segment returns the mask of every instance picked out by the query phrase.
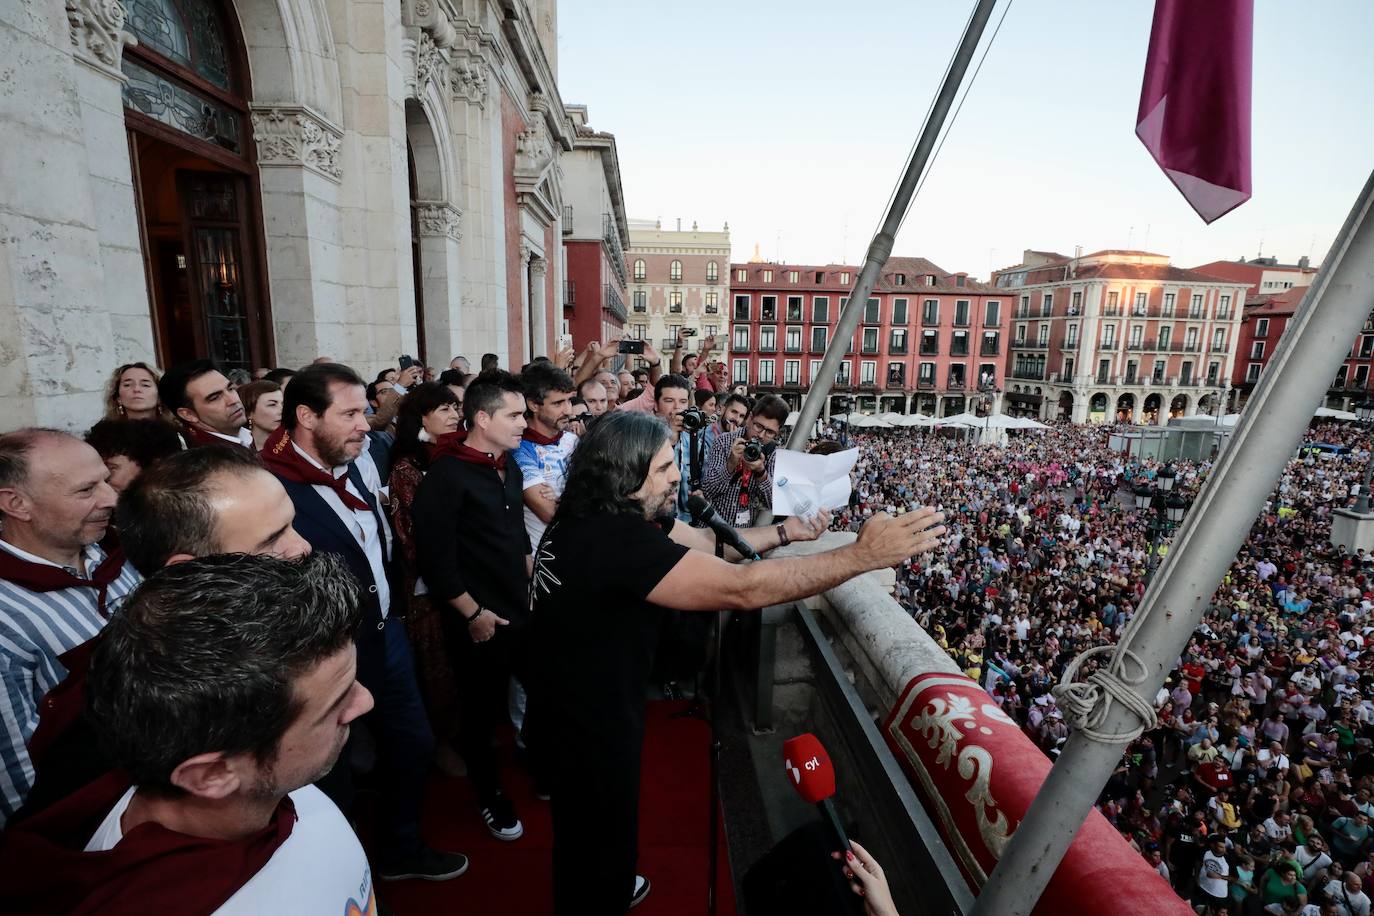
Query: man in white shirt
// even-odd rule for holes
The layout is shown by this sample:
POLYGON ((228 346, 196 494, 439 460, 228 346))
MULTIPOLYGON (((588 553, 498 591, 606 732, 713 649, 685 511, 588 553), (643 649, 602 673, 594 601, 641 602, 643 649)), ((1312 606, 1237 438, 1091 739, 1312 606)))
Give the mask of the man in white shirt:
POLYGON ((330 770, 345 745, 352 721, 372 708, 372 696, 357 682, 354 637, 360 619, 358 589, 342 562, 326 553, 295 560, 226 554, 170 566, 145 582, 107 626, 92 661, 89 680, 90 720, 121 769, 9 830, 0 856, 7 870, 27 864, 23 873, 6 872, 7 899, 23 910, 38 900, 54 911, 121 910, 123 901, 175 900, 181 911, 220 914, 374 912, 372 879, 365 853, 338 809, 311 784, 330 770), (87 828, 91 836, 82 849, 67 840, 87 828))
POLYGON ((1346 873, 1343 881, 1333 879, 1325 885, 1324 892, 1327 900, 1334 904, 1341 916, 1370 916, 1371 900, 1362 890, 1362 878, 1352 871, 1346 873))
POLYGON ((1230 867, 1226 857, 1226 837, 1222 834, 1214 834, 1210 839, 1209 848, 1203 855, 1197 878, 1198 893, 1195 899, 1196 903, 1212 906, 1224 906, 1229 892, 1228 877, 1230 873, 1230 867))

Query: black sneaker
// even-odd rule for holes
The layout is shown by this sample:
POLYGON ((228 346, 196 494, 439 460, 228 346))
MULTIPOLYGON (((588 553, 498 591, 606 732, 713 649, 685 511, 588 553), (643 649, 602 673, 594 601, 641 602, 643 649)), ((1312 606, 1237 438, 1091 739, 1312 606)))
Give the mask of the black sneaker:
POLYGON ((651 884, 648 878, 642 875, 636 875, 634 891, 628 908, 633 908, 640 904, 648 895, 651 888, 651 884))
POLYGON ((421 846, 420 850, 414 855, 403 860, 399 860, 383 864, 377 871, 379 879, 385 881, 394 881, 414 879, 433 881, 443 881, 458 877, 468 869, 469 859, 462 854, 436 850, 427 846, 421 846))
POLYGON ((483 803, 480 810, 487 827, 492 836, 503 841, 513 841, 523 836, 523 826, 509 800, 503 793, 498 792, 483 803))

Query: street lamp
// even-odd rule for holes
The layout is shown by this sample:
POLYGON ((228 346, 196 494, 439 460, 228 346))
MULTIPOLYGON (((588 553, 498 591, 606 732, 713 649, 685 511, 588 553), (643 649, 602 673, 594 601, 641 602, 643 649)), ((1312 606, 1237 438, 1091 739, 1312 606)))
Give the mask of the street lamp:
POLYGON ((1146 581, 1152 576, 1158 562, 1160 542, 1163 536, 1175 530, 1182 522, 1189 507, 1188 501, 1174 491, 1177 475, 1171 465, 1166 465, 1157 472, 1154 486, 1142 484, 1134 488, 1133 496, 1136 509, 1141 512, 1150 512, 1148 523, 1151 539, 1151 548, 1147 566, 1146 581))
MULTIPOLYGON (((1364 475, 1360 490, 1360 497, 1355 508, 1356 512, 1367 514, 1371 511, 1370 493, 1371 481, 1371 476, 1374 472, 1374 454, 1367 461, 1364 475)), ((1374 401, 1367 398, 1355 405, 1355 411, 1358 421, 1362 424, 1368 426, 1374 419, 1374 401)))

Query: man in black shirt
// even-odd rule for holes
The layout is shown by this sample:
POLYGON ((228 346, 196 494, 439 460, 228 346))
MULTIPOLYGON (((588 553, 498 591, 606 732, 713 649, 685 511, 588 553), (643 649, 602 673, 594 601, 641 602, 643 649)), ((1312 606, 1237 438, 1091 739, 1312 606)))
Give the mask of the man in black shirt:
POLYGON ((444 605, 444 627, 463 708, 457 748, 464 758, 486 826, 495 838, 511 841, 523 835, 523 827, 500 785, 491 739, 504 716, 508 682, 512 674, 524 681, 527 658, 528 582, 531 549, 524 522, 523 482, 520 468, 507 454, 519 444, 526 425, 526 403, 520 381, 508 372, 493 370, 483 373, 466 388, 464 411, 468 432, 441 436, 411 508, 419 569, 432 600, 444 605))
MULTIPOLYGON (((944 530, 935 509, 922 509, 894 519, 880 512, 864 525, 856 542, 825 553, 735 565, 716 558, 713 533, 674 521, 680 474, 665 421, 643 412, 619 411, 602 418, 573 453, 562 500, 539 548, 530 588, 535 650, 529 718, 537 721, 541 762, 552 776, 555 910, 557 914, 622 912, 648 894, 649 880, 636 874, 638 801, 645 700, 661 616, 666 608, 687 611, 748 610, 820 593, 868 570, 894 567, 908 557, 934 548, 944 530), (614 553, 604 550, 609 541, 619 547, 614 553)), ((794 517, 781 524, 740 531, 757 552, 820 536, 829 523, 828 512, 808 519, 794 517)))

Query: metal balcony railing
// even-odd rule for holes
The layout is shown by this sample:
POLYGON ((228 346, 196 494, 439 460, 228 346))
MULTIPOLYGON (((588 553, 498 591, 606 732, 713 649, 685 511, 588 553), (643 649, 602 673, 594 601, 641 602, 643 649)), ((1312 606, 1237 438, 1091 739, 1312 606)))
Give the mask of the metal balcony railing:
POLYGON ((568 309, 574 309, 576 304, 576 281, 564 280, 564 307, 568 309))
POLYGON ((609 259, 622 285, 626 283, 625 257, 619 233, 619 228, 611 213, 603 213, 603 240, 609 250, 609 259))
POLYGON ((617 288, 610 284, 604 284, 603 291, 603 309, 609 312, 623 324, 628 317, 623 301, 617 288))

